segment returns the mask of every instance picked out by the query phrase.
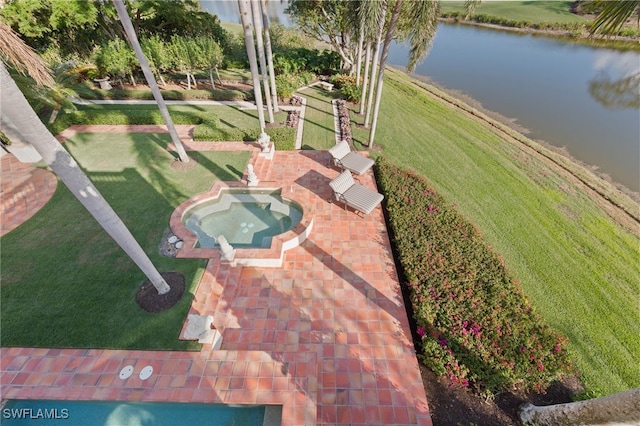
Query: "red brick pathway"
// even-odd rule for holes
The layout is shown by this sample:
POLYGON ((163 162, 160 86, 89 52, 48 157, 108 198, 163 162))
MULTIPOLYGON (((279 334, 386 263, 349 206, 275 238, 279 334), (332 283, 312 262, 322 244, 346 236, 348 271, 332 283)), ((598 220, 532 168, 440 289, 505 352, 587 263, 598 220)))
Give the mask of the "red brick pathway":
MULTIPOLYGON (((213 316, 215 325, 222 334, 223 342, 220 351, 205 345, 200 352, 26 348, 0 348, 2 398, 197 402, 239 404, 279 404, 283 406, 283 425, 432 425, 381 207, 363 218, 328 200, 331 194, 327 183, 340 172, 326 166, 328 158, 325 151, 276 152, 272 162, 256 155, 257 149, 242 143, 198 144, 198 149, 253 149, 252 162, 259 179, 303 199, 313 210, 313 228, 308 239, 299 246, 286 252, 282 268, 232 267, 211 259, 198 286, 190 313, 213 316), (134 375, 123 381, 118 376, 119 370, 128 365, 134 366, 134 375), (153 375, 144 382, 137 375, 146 365, 153 366, 153 375)), ((375 182, 371 171, 360 179, 361 183, 375 189, 375 182)))
POLYGON ((0 236, 4 235, 12 230, 30 218, 41 208, 46 204, 53 195, 57 186, 57 178, 53 173, 45 169, 37 168, 30 164, 20 162, 11 154, 4 154, 0 159, 0 206, 1 210, 0 229, 0 236))

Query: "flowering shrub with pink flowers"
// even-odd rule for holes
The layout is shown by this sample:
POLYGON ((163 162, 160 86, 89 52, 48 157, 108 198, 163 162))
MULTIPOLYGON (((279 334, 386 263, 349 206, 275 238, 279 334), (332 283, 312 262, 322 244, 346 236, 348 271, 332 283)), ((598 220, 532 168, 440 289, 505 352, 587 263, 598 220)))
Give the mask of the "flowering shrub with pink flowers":
POLYGON ((422 361, 435 372, 462 386, 470 386, 487 398, 500 391, 514 388, 541 391, 560 375, 571 371, 565 338, 551 330, 529 304, 515 279, 510 274, 500 256, 487 245, 478 230, 431 188, 423 177, 398 169, 381 158, 377 164, 378 184, 385 196, 386 208, 401 269, 407 281, 421 346, 418 350, 422 361))
POLYGON ((349 108, 348 108, 345 100, 339 99, 336 102, 337 109, 339 122, 341 140, 345 140, 351 144, 353 142, 352 135, 350 117, 349 108))

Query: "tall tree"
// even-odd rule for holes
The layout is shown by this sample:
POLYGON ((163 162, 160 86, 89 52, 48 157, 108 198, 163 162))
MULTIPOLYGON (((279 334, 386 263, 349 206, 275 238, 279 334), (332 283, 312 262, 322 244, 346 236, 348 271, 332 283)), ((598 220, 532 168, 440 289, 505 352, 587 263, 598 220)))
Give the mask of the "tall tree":
POLYGON ((271 103, 271 98, 267 67, 266 64, 263 35, 262 14, 259 0, 250 0, 253 15, 253 19, 256 36, 258 51, 258 56, 264 91, 268 114, 269 122, 274 123, 273 110, 271 103))
POLYGON ((368 90, 364 125, 365 129, 370 127, 370 123, 372 110, 373 97, 376 91, 376 85, 378 73, 379 60, 381 42, 384 31, 384 27, 386 19, 386 15, 388 0, 383 0, 379 2, 369 2, 370 7, 368 12, 372 18, 367 18, 373 27, 373 18, 377 18, 377 28, 375 31, 375 45, 372 60, 371 71, 369 79, 370 86, 368 90))
POLYGON ((339 0, 291 0, 286 11, 302 32, 322 42, 329 42, 334 50, 339 54, 343 65, 343 72, 351 74, 354 69, 355 61, 355 47, 351 41, 355 38, 356 30, 352 25, 352 20, 349 14, 349 8, 346 2, 339 0))
POLYGON ((124 4, 122 0, 112 0, 115 6, 120 20, 131 44, 140 63, 141 68, 156 101, 161 114, 169 131, 172 141, 178 153, 180 160, 185 163, 189 162, 189 158, 179 137, 161 93, 150 67, 147 59, 143 52, 124 4))
MULTIPOLYGON (((15 143, 27 143, 34 147, 42 158, 104 229, 129 256, 144 273, 160 294, 168 293, 170 288, 128 229, 71 156, 42 123, 3 65, 0 61, 0 112, 0 130, 15 143)), ((0 24, 0 43, 3 59, 16 64, 18 69, 25 70, 40 83, 52 81, 45 68, 34 54, 29 55, 25 45, 16 45, 16 38, 7 33, 7 27, 0 24)))
POLYGON ((372 124, 369 137, 369 148, 373 147, 382 93, 383 81, 387 58, 391 42, 396 32, 396 26, 403 10, 405 14, 403 21, 403 31, 406 31, 410 46, 410 55, 407 67, 409 72, 413 71, 419 62, 427 55, 437 28, 437 20, 439 9, 439 1, 426 1, 412 2, 403 8, 403 0, 397 0, 392 13, 385 37, 376 84, 376 100, 374 106, 372 124))
POLYGON ((253 30, 251 22, 251 10, 249 0, 238 0, 239 11, 244 33, 245 43, 252 76, 254 93, 258 114, 259 123, 261 132, 264 132, 265 128, 265 123, 263 106, 262 93, 260 86, 260 82, 253 34, 253 30))
POLYGON ((264 37, 266 54, 271 87, 272 101, 274 113, 279 112, 276 83, 273 62, 273 57, 272 48, 269 19, 267 11, 266 0, 260 0, 264 27, 264 37))
POLYGON ((213 76, 213 71, 215 70, 219 78, 218 68, 222 63, 224 57, 221 46, 211 37, 201 36, 195 39, 197 45, 199 46, 199 50, 202 61, 203 64, 208 71, 210 82, 213 90, 215 88, 215 84, 213 76))

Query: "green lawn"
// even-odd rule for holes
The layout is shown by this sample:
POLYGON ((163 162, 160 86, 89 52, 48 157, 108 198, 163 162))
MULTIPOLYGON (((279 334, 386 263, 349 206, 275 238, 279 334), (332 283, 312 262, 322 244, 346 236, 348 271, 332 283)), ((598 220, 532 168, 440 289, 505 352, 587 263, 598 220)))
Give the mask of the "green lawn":
POLYGON ((577 187, 519 148, 507 143, 489 129, 439 103, 408 84, 408 79, 399 73, 389 71, 384 90, 376 143, 383 148, 382 154, 396 164, 413 169, 428 179, 436 189, 474 223, 515 274, 533 305, 552 326, 570 339, 570 348, 577 359, 577 366, 589 390, 605 394, 640 386, 640 351, 639 284, 638 239, 616 224, 577 187))
MULTIPOLYGON (((168 105, 170 113, 198 114, 206 118, 217 117, 221 128, 236 128, 259 127, 257 110, 253 109, 245 110, 235 106, 225 105, 168 105)), ((99 112, 108 111, 135 110, 151 110, 155 111, 159 108, 154 104, 150 105, 129 105, 107 104, 94 104, 92 105, 79 105, 77 110, 84 111, 95 111, 99 112)), ((284 123, 287 117, 287 112, 281 111, 274 115, 274 121, 284 123)), ((268 115, 265 109, 265 120, 268 120, 268 115)))
MULTIPOLYGON (((587 21, 586 18, 570 13, 570 6, 572 2, 568 1, 546 1, 538 0, 536 1, 489 1, 483 2, 474 12, 474 14, 484 14, 499 18, 510 20, 525 20, 534 23, 562 23, 583 22, 587 21)), ((442 13, 464 12, 464 1, 442 1, 440 5, 442 13)))
POLYGON ((172 211, 182 201, 209 188, 215 180, 238 180, 250 157, 248 152, 189 152, 190 157, 198 160, 198 166, 188 171, 174 171, 169 167, 174 157, 164 149, 171 139, 165 134, 79 134, 64 144, 120 216, 160 271, 179 271, 185 275, 187 292, 176 307, 159 314, 146 313, 137 306, 134 297, 145 277, 61 183, 51 201, 31 219, 2 238, 2 281, 1 302, 2 346, 167 349, 199 349, 198 343, 177 341, 205 263, 200 260, 166 258, 159 254, 158 248, 172 211))
POLYGON ((305 113, 305 119, 303 133, 303 149, 327 149, 335 144, 335 132, 333 110, 331 100, 339 97, 339 91, 329 92, 316 86, 302 90, 295 93, 307 99, 307 107, 305 113))

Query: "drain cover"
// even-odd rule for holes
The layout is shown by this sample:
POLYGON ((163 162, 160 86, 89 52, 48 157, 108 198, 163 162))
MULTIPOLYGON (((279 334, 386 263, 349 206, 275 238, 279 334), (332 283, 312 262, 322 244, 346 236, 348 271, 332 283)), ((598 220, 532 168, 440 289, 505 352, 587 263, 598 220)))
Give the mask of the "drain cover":
POLYGON ((139 376, 141 380, 146 380, 152 375, 153 371, 153 367, 151 366, 147 366, 143 368, 140 373, 139 376))
POLYGON ((125 379, 129 378, 132 374, 134 369, 134 367, 130 365, 126 366, 121 370, 119 374, 119 378, 124 380, 125 379))

